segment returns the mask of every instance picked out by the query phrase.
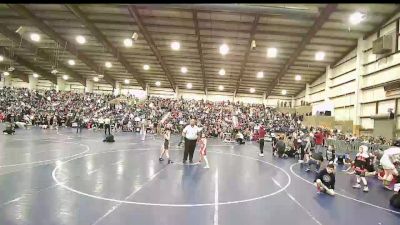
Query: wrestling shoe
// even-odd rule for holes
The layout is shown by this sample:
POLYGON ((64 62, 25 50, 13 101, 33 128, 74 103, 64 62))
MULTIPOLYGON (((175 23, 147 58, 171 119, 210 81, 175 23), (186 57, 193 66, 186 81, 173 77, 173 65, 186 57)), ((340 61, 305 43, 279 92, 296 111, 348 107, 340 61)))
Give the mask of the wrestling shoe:
POLYGON ((357 184, 353 185, 353 188, 361 188, 361 186, 358 182, 357 184))
POLYGON ((305 161, 301 160, 298 160, 298 163, 303 163, 305 161))
POLYGON ((264 154, 263 153, 259 153, 260 158, 261 157, 264 157, 264 154))
POLYGON ((205 169, 209 169, 210 168, 207 164, 207 166, 202 167, 205 169))
POLYGON ((363 190, 364 192, 368 192, 369 190, 368 186, 364 186, 363 190))
POLYGON ((164 159, 163 158, 159 158, 159 161, 164 161, 164 159))
POLYGON ((309 172, 310 170, 310 168, 306 168, 305 171, 305 172, 309 172))
POLYGON ((172 160, 168 160, 168 164, 172 164, 174 162, 172 160))

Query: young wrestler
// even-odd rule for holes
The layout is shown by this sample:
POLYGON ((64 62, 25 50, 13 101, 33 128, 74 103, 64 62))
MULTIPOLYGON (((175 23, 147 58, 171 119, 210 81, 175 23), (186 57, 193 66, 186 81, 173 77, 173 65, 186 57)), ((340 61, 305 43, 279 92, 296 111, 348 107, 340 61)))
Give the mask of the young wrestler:
POLYGON ((320 171, 317 175, 314 181, 314 186, 318 187, 317 188, 317 193, 322 193, 320 192, 326 193, 332 196, 336 195, 335 194, 334 188, 335 184, 335 176, 334 172, 335 168, 333 164, 328 164, 326 168, 320 171))
POLYGON ((203 168, 209 168, 209 165, 208 160, 206 155, 207 141, 205 133, 202 133, 201 135, 201 139, 199 140, 200 146, 200 158, 199 163, 203 162, 202 161, 203 158, 204 160, 206 164, 207 165, 203 168))
POLYGON ((170 159, 169 154, 169 142, 171 134, 171 131, 170 126, 168 126, 165 128, 164 137, 164 142, 161 151, 160 158, 159 156, 159 161, 163 161, 163 155, 165 154, 168 160, 168 164, 173 163, 170 159))
POLYGON ((361 180, 362 181, 364 186, 363 190, 364 192, 368 192, 369 191, 366 178, 365 175, 367 171, 367 168, 370 163, 370 160, 368 152, 368 147, 364 145, 363 145, 359 147, 359 151, 356 155, 356 157, 354 161, 354 168, 356 176, 356 181, 357 183, 352 187, 355 188, 361 188, 360 181, 361 180))
POLYGON ((400 155, 400 140, 396 140, 393 144, 393 146, 388 149, 384 151, 383 155, 380 160, 380 164, 381 164, 385 172, 384 176, 382 178, 385 189, 386 188, 390 190, 392 189, 389 186, 393 178, 393 176, 397 176, 398 172, 394 164, 398 159, 400 155))

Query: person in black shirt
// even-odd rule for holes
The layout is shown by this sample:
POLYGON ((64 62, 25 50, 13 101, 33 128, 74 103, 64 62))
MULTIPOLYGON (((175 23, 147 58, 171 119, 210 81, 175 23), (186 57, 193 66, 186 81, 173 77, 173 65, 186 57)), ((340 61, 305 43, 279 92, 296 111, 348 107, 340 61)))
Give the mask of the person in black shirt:
POLYGON ((317 193, 323 192, 333 196, 335 195, 334 186, 335 188, 335 176, 334 171, 335 169, 333 164, 328 164, 326 168, 322 170, 317 174, 315 179, 314 182, 314 186, 318 187, 317 188, 317 193))
POLYGON ((316 172, 318 172, 321 165, 323 161, 323 153, 321 152, 314 152, 308 161, 306 165, 307 165, 307 168, 305 170, 306 172, 310 171, 310 168, 312 164, 316 165, 315 173, 316 172))

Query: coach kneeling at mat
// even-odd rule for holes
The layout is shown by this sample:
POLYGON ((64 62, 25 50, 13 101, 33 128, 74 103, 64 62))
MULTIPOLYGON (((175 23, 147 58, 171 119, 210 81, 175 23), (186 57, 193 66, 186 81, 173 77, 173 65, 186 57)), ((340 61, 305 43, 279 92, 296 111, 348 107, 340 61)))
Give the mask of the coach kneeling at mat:
POLYGON ((189 156, 189 163, 193 163, 193 155, 196 147, 196 143, 198 138, 199 129, 195 124, 195 119, 191 119, 190 121, 190 125, 187 125, 184 129, 182 134, 185 139, 185 148, 184 152, 183 163, 185 163, 187 162, 188 154, 189 156))

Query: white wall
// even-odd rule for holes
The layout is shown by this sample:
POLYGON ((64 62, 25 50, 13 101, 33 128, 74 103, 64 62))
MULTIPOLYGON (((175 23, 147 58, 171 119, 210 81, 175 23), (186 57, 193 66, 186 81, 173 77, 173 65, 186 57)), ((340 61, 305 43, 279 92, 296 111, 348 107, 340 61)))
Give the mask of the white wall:
MULTIPOLYGON (((391 97, 387 97, 383 87, 384 83, 396 80, 400 80, 400 47, 395 50, 395 38, 393 45, 393 53, 387 57, 381 58, 384 56, 373 54, 371 49, 373 41, 377 39, 377 33, 370 36, 367 40, 360 42, 364 47, 360 46, 362 54, 357 55, 356 48, 346 56, 328 72, 320 77, 319 79, 310 85, 310 93, 309 98, 312 105, 325 101, 324 96, 328 96, 330 101, 334 102, 335 108, 334 116, 336 120, 352 120, 356 122, 358 118, 362 129, 373 129, 373 120, 365 117, 375 114, 378 106, 378 114, 383 113, 387 113, 388 108, 395 108, 396 102, 400 96, 391 97), (357 105, 357 90, 359 93, 359 105, 357 105), (359 78, 359 83, 360 89, 357 88, 357 78, 359 78), (356 107, 359 107, 359 116, 356 112, 356 107), (361 63, 357 64, 357 56, 361 63), (326 74, 331 74, 327 78, 326 74)), ((380 31, 381 36, 386 34, 395 36, 396 23, 393 23, 380 31)), ((296 97, 296 105, 300 105, 301 100, 304 100, 306 93, 304 91, 296 97)), ((400 117, 397 117, 396 123, 400 125, 400 117)), ((400 13, 391 19, 399 18, 400 13)), ((397 114, 400 114, 400 107, 398 106, 397 114)), ((400 129, 399 125, 396 129, 400 129)))

